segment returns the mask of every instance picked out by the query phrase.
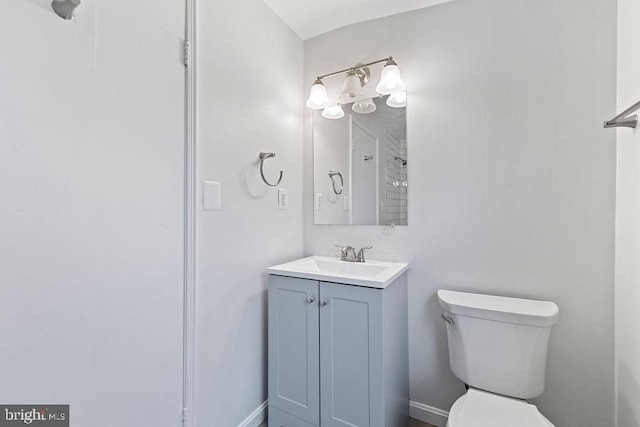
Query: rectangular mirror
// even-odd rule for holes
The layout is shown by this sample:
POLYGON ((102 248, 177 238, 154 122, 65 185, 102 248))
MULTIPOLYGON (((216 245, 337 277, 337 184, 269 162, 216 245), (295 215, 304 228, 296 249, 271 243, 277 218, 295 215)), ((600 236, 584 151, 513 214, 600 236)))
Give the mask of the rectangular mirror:
POLYGON ((314 224, 379 225, 407 225, 408 184, 407 175, 406 107, 391 107, 387 105, 388 96, 374 98, 375 111, 368 113, 355 113, 349 104, 344 106, 344 117, 337 119, 328 119, 322 116, 322 110, 314 111, 313 130, 314 164, 314 224))

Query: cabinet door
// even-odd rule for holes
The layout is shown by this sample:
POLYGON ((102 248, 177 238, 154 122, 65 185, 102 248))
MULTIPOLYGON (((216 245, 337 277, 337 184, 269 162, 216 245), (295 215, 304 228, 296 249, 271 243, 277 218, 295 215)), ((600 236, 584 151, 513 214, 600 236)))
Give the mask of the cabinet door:
POLYGON ((321 418, 323 427, 344 426, 357 427, 380 426, 384 425, 383 369, 382 341, 383 337, 382 320, 382 290, 320 282, 320 308, 321 418))
POLYGON ((269 304, 268 320, 269 350, 268 364, 269 388, 269 404, 312 424, 319 425, 319 325, 318 302, 318 282, 309 280, 270 275, 269 280, 268 300, 269 304))

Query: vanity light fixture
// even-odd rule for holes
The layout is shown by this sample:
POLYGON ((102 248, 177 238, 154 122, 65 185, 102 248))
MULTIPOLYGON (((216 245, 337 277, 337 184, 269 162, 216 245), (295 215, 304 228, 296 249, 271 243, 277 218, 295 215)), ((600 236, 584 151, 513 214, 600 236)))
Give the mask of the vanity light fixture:
POLYGON ((339 119, 345 116, 345 114, 340 104, 335 104, 324 109, 322 113, 322 117, 329 119, 339 119))
POLYGON ((391 58, 389 58, 386 63, 382 71, 380 82, 376 88, 377 92, 383 95, 391 94, 396 92, 405 91, 405 85, 401 77, 399 69, 395 61, 391 58))
POLYGON ((352 106, 352 110, 357 113, 362 114, 367 114, 372 113, 376 111, 377 107, 372 98, 367 98, 361 100, 355 101, 352 106))
POLYGON ((364 93, 361 88, 368 82, 370 76, 368 67, 363 68, 353 69, 348 71, 343 85, 343 90, 339 98, 339 102, 343 104, 353 102, 358 98, 364 97, 364 93))
POLYGON ((352 110, 358 113, 372 113, 377 107, 371 98, 361 99, 365 96, 362 88, 368 83, 370 76, 369 66, 384 62, 385 64, 382 70, 380 81, 376 88, 377 93, 381 95, 391 95, 387 104, 393 107, 401 107, 406 105, 405 85, 401 78, 400 71, 392 56, 364 64, 360 64, 335 72, 318 76, 311 88, 309 97, 306 103, 307 107, 318 110, 323 108, 322 117, 336 119, 345 116, 340 104, 354 103, 352 110), (346 73, 342 91, 339 97, 338 104, 332 105, 322 80, 326 78, 335 76, 346 73), (398 92, 403 92, 405 95, 396 95, 393 101, 391 97, 398 92))
POLYGON ((407 98, 406 91, 402 91, 400 92, 392 93, 388 98, 386 102, 387 105, 391 107, 398 108, 407 106, 406 105, 406 100, 407 98))
POLYGON ((307 107, 314 109, 323 109, 329 107, 331 104, 328 97, 327 93, 326 88, 319 77, 314 83, 310 91, 310 95, 306 103, 307 107))

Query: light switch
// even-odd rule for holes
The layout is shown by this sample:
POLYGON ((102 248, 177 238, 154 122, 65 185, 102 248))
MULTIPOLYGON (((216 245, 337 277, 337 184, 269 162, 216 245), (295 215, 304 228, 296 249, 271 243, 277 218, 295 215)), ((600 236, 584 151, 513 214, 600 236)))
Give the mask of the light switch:
POLYGON ((288 209, 288 190, 286 189, 280 189, 282 188, 278 189, 278 208, 282 210, 284 210, 288 209))
POLYGON ((323 208, 323 206, 322 193, 315 193, 315 209, 318 210, 322 210, 323 208))
POLYGON ((203 210, 221 210, 221 185, 219 182, 205 181, 203 183, 203 210))

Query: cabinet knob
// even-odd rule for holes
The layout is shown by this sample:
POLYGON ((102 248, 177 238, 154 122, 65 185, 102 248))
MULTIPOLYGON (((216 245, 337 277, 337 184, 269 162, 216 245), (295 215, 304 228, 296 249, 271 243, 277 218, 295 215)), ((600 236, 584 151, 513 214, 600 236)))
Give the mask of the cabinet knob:
POLYGON ((321 299, 320 301, 320 305, 322 306, 326 306, 328 304, 328 300, 325 299, 321 299))
POLYGON ((315 298, 312 296, 308 296, 307 298, 307 302, 310 304, 314 302, 315 298))

